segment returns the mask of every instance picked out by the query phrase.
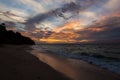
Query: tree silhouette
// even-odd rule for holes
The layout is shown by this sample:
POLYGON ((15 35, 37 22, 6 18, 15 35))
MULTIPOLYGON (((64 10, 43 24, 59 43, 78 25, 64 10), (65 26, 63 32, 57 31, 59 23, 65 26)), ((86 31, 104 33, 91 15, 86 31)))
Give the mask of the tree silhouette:
POLYGON ((20 44, 18 45, 23 44, 31 44, 31 45, 36 43, 28 37, 22 36, 21 33, 17 32, 16 33, 11 30, 8 30, 7 32, 5 24, 3 23, 1 24, 0 25, 0 44, 20 44))
POLYGON ((3 22, 0 26, 0 31, 6 31, 6 28, 4 23, 3 22))

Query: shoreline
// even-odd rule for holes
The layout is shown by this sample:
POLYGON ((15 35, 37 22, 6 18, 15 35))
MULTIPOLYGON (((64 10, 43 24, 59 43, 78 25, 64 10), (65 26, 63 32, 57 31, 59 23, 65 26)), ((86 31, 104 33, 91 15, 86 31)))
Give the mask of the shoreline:
MULTIPOLYGON (((82 60, 90 64, 94 65, 103 69, 105 69, 117 75, 120 75, 120 68, 115 66, 108 63, 103 60, 95 58, 91 56, 78 55, 74 55, 73 53, 73 55, 71 54, 68 56, 67 54, 61 53, 63 54, 59 53, 56 54, 56 52, 51 52, 50 50, 50 53, 52 53, 56 55, 58 55, 64 57, 73 59, 82 60)), ((120 62, 116 62, 116 64, 118 63, 120 62)))
POLYGON ((69 78, 68 78, 62 74, 53 69, 48 65, 38 60, 38 58, 37 58, 31 54, 27 52, 27 50, 31 50, 31 48, 26 46, 14 45, 1 45, 0 48, 0 60, 1 58, 0 63, 1 63, 0 68, 0 75, 1 75, 0 79, 3 80, 69 80, 69 78))
POLYGON ((119 75, 118 75, 107 70, 99 67, 93 64, 91 64, 83 60, 74 59, 68 58, 67 57, 58 55, 49 51, 43 50, 45 49, 41 49, 37 51, 35 50, 33 50, 32 54, 39 58, 39 60, 44 62, 46 63, 58 71, 64 74, 69 77, 70 77, 74 80, 81 80, 79 79, 84 80, 118 80, 120 79, 119 75), (63 67, 63 69, 66 67, 67 67, 66 70, 63 70, 62 71, 61 67, 63 67), (56 66, 57 64, 57 68, 56 66), (66 66, 64 67, 62 66, 66 66), (74 64, 75 63, 77 64, 74 64), (70 73, 67 73, 68 72, 70 73))
MULTIPOLYGON (((91 56, 84 54, 77 54, 68 53, 66 52, 65 54, 63 50, 63 52, 59 50, 52 50, 51 48, 51 50, 47 48, 42 48, 42 50, 45 50, 53 54, 61 56, 68 58, 76 59, 81 60, 82 60, 89 63, 99 67, 107 70, 118 75, 120 75, 120 70, 119 65, 120 67, 120 61, 112 60, 108 59, 96 58, 96 55, 91 56)), ((98 55, 97 57, 99 57, 98 55)))

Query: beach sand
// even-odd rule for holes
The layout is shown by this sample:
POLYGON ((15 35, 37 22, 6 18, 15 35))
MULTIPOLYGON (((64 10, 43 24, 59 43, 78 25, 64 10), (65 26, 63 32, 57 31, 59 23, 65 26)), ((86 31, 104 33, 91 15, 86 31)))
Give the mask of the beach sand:
POLYGON ((41 51, 41 52, 34 50, 27 46, 13 46, 9 45, 5 46, 0 45, 0 80, 120 80, 120 77, 117 75, 106 70, 100 68, 94 65, 93 65, 81 60, 72 59, 59 56, 51 54, 49 54, 50 52, 42 50, 41 51), (32 54, 28 53, 31 51, 32 54), (28 51, 28 52, 26 51, 27 49, 28 51))
POLYGON ((17 46, 13 45, 15 46, 7 45, 0 45, 0 80, 67 80, 69 79, 62 74, 51 68, 51 67, 44 63, 38 60, 36 57, 29 53, 24 50, 30 50, 30 48, 26 46, 17 46))

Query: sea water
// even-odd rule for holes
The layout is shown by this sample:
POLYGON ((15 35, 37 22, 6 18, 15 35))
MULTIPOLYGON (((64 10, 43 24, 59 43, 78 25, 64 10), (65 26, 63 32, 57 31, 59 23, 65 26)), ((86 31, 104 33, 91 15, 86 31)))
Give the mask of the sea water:
POLYGON ((120 45, 118 44, 43 44, 45 45, 41 44, 43 45, 36 45, 31 47, 39 51, 46 51, 50 53, 48 54, 53 54, 66 57, 69 58, 78 59, 83 60, 92 64, 94 64, 102 68, 106 69, 115 73, 120 74, 120 45))

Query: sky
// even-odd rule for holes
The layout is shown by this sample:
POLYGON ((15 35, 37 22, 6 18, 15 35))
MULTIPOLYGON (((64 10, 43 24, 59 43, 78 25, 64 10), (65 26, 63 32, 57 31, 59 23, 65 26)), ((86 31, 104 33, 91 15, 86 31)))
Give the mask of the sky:
POLYGON ((24 35, 30 37, 38 43, 70 43, 89 42, 105 42, 112 41, 110 42, 120 41, 120 0, 0 0, 0 23, 4 22, 6 25, 8 30, 12 30, 20 32, 24 35))

